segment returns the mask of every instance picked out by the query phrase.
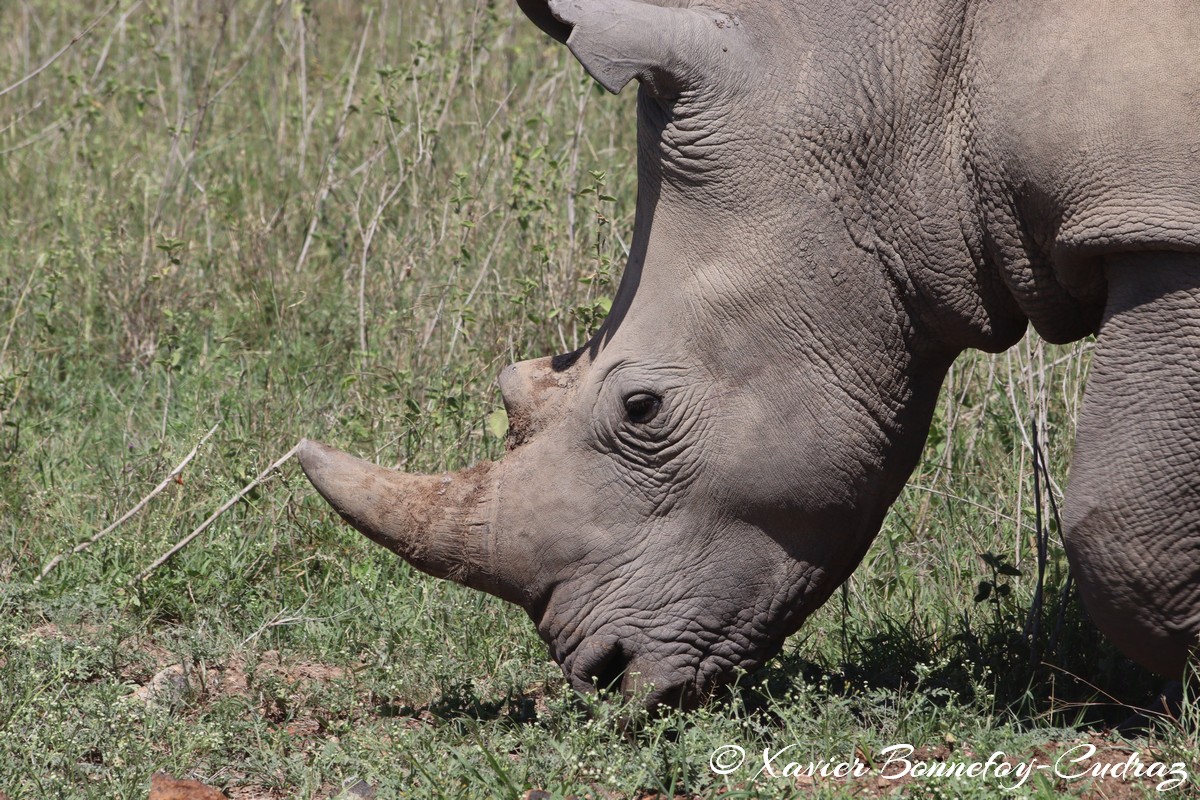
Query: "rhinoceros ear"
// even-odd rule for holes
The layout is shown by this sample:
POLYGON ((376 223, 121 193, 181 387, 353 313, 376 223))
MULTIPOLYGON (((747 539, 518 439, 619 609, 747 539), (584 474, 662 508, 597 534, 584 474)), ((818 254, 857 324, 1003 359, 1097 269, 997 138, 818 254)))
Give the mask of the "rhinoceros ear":
POLYGON ((670 0, 517 0, 525 13, 541 28, 559 41, 564 41, 589 74, 612 93, 617 93, 634 78, 638 78, 648 93, 655 97, 674 98, 684 91, 702 86, 735 64, 741 44, 738 19, 730 15, 703 8, 669 7, 670 0))
POLYGON ((546 33, 561 43, 566 43, 571 31, 571 26, 557 19, 551 11, 547 0, 517 0, 518 5, 530 20, 546 33))

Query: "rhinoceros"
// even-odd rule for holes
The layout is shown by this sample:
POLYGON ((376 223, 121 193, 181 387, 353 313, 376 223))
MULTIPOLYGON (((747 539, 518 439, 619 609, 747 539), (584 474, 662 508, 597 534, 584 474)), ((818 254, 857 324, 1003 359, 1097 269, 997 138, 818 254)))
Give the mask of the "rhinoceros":
POLYGON ((344 520, 421 569, 523 606, 575 690, 609 685, 648 704, 696 705, 738 672, 760 666, 855 569, 920 456, 944 375, 967 347, 997 353, 1017 343, 1030 323, 1050 343, 1098 335, 1063 512, 1067 553, 1089 615, 1122 651, 1151 670, 1179 676, 1200 634, 1200 9, 1192 0, 1009 0, 518 0, 524 12, 612 93, 637 79, 638 193, 632 248, 610 312, 595 336, 576 352, 513 364, 498 376, 510 424, 505 457, 452 474, 425 476, 394 472, 309 441, 298 452, 305 474, 344 520))

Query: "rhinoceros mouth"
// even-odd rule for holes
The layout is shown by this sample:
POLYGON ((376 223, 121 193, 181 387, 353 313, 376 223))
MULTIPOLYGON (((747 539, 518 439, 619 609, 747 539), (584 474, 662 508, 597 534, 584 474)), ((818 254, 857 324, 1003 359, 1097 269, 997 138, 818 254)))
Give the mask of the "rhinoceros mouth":
POLYGON ((560 663, 570 687, 582 694, 608 692, 639 703, 651 710, 677 709, 690 710, 702 705, 721 689, 734 681, 741 666, 752 670, 761 662, 757 659, 726 659, 680 647, 681 643, 661 643, 661 650, 671 655, 655 655, 654 648, 644 649, 635 644, 636 638, 597 633, 585 639, 560 663))
POLYGON ((564 672, 572 688, 582 694, 609 692, 629 700, 639 701, 649 710, 657 710, 677 708, 686 710, 698 707, 716 686, 700 686, 696 679, 699 674, 691 669, 689 676, 681 678, 677 671, 655 670, 652 660, 632 654, 618 640, 594 644, 585 642, 587 650, 568 667, 564 664, 564 672))

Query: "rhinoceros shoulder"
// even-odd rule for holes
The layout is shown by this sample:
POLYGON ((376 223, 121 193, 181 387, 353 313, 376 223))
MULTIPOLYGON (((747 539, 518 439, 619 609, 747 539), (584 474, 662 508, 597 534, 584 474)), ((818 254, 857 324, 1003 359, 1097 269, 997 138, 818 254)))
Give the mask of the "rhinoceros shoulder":
POLYGON ((1048 338, 1070 339, 1086 330, 1052 330, 1067 304, 1078 300, 1086 309, 1071 318, 1087 320, 1098 311, 1103 291, 1098 258, 1108 253, 1158 249, 1200 252, 1200 29, 1200 5, 1187 0, 1146 4, 1120 0, 1018 0, 1005 3, 982 3, 972 25, 965 93, 970 115, 971 146, 984 204, 1015 289, 1032 320, 1048 338))

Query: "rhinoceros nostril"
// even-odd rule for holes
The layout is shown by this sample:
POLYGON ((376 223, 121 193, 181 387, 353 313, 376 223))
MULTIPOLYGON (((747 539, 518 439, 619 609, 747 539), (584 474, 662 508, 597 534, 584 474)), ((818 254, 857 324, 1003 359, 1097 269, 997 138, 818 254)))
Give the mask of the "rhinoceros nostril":
POLYGON ((572 682, 578 690, 605 690, 616 691, 620 690, 629 661, 618 639, 605 637, 604 639, 588 641, 581 649, 571 672, 572 682))
POLYGON ((672 710, 690 710, 698 707, 700 696, 687 682, 680 682, 661 687, 655 685, 646 697, 645 704, 647 708, 661 712, 672 710))

